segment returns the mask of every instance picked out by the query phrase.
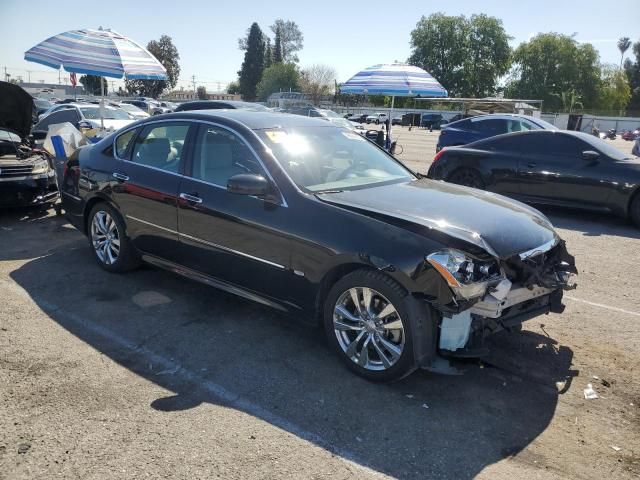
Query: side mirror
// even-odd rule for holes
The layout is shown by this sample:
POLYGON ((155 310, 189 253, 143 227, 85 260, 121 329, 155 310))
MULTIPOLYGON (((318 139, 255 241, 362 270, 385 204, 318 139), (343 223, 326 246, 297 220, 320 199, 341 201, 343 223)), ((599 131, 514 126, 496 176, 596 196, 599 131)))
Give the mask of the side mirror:
POLYGON ((262 175, 243 173, 241 174, 237 174, 228 179, 227 186, 227 190, 232 193, 244 195, 259 196, 264 196, 268 194, 270 185, 268 181, 262 175))
POLYGON ((601 155, 597 152, 591 150, 587 150, 582 152, 582 158, 586 161, 594 162, 598 160, 600 156, 601 155))

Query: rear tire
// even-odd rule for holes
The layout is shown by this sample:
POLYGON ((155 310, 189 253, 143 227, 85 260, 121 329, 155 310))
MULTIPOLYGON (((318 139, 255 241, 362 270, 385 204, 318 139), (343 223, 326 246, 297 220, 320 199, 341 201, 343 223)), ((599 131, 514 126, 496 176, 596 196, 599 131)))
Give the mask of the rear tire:
POLYGON ((631 220, 636 227, 640 228, 640 192, 635 195, 635 197, 631 202, 629 214, 631 220))
POLYGON ((350 273, 337 282, 330 290, 324 303, 324 326, 329 344, 349 369, 360 376, 372 381, 385 382, 401 379, 416 369, 413 344, 412 320, 410 314, 409 302, 411 298, 405 290, 394 280, 381 272, 363 269, 350 273), (358 301, 357 307, 355 301, 356 297, 358 301))
POLYGON ((99 265, 106 271, 120 273, 132 270, 138 267, 140 262, 138 253, 126 233, 126 225, 117 210, 105 202, 100 202, 93 207, 88 218, 87 231, 90 246, 99 265))
POLYGON ((456 170, 447 178, 447 182, 483 190, 485 189, 485 185, 480 174, 476 171, 472 169, 466 168, 462 168, 457 170, 456 170))

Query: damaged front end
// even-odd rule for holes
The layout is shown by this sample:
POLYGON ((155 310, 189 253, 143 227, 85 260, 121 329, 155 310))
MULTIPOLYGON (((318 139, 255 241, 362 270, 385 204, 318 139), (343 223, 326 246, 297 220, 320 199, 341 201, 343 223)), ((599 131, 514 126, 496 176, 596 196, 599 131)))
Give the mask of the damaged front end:
POLYGON ((551 312, 560 313, 565 309, 562 303, 563 291, 575 288, 572 277, 577 273, 574 258, 568 253, 564 242, 556 237, 545 245, 504 259, 486 258, 472 258, 463 252, 447 250, 429 255, 426 259, 448 284, 451 294, 447 303, 442 303, 444 296, 439 297, 440 302, 432 302, 442 315, 439 331, 438 346, 440 355, 456 357, 476 357, 489 353, 484 346, 484 339, 487 335, 506 329, 519 328, 523 321, 551 312))

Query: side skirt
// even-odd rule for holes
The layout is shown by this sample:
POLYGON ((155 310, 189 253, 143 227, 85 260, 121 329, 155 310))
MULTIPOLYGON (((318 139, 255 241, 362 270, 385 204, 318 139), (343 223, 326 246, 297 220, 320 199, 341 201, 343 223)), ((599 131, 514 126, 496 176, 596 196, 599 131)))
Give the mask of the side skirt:
POLYGON ((142 254, 141 259, 145 262, 157 267, 170 271, 190 279, 219 289, 241 297, 270 307, 286 313, 292 313, 300 309, 296 306, 290 303, 285 305, 260 295, 252 291, 244 289, 238 286, 210 276, 183 266, 155 256, 147 254, 142 254))

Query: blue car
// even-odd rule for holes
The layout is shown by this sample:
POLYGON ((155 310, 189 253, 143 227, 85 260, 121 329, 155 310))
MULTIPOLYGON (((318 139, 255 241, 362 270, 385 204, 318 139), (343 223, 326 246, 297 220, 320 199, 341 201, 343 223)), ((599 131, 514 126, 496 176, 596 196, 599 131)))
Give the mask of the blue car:
POLYGON ((549 130, 557 130, 557 127, 541 119, 529 116, 512 114, 491 114, 472 117, 447 124, 441 131, 436 148, 437 153, 444 147, 465 145, 480 140, 497 135, 513 132, 548 129, 549 130))

